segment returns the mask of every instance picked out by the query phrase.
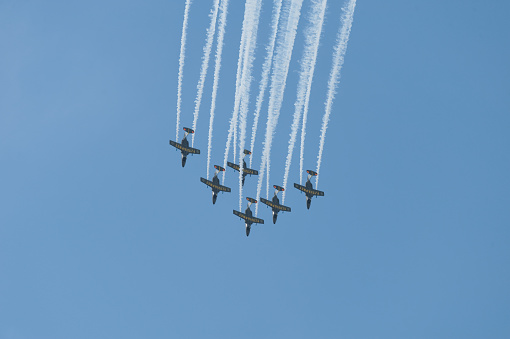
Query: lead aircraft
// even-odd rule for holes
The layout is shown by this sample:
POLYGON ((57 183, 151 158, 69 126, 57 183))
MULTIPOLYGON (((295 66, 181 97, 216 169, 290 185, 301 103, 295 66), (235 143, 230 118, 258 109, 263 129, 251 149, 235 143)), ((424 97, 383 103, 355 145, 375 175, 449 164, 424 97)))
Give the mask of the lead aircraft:
POLYGON ((186 163, 187 155, 190 154, 200 154, 200 150, 198 149, 193 148, 189 147, 189 143, 187 140, 187 136, 189 133, 193 134, 195 130, 185 127, 184 128, 185 134, 180 144, 176 142, 171 140, 169 141, 170 145, 180 150, 181 150, 182 162, 182 167, 184 167, 186 163))
MULTIPOLYGON (((245 163, 244 157, 247 155, 252 155, 251 151, 245 149, 243 153, 243 167, 242 172, 243 170, 242 179, 242 184, 244 187, 245 178, 247 174, 252 175, 258 175, 258 171, 251 169, 247 168, 246 161, 245 163)), ((232 168, 236 171, 240 172, 240 166, 231 162, 227 162, 227 165, 232 168)))
POLYGON ((252 198, 248 197, 246 198, 248 201, 248 205, 244 213, 238 212, 240 211, 233 210, 233 214, 245 220, 246 234, 248 237, 250 233, 251 225, 254 223, 260 224, 264 224, 264 220, 259 218, 253 217, 252 211, 250 209, 251 204, 253 203, 257 203, 257 200, 256 200, 252 198))
POLYGON ((229 187, 221 185, 219 182, 218 174, 226 169, 218 165, 213 165, 216 169, 216 171, 213 177, 212 181, 210 181, 206 179, 201 177, 200 180, 202 182, 208 186, 211 187, 212 191, 212 201, 214 205, 215 203, 217 198, 218 192, 222 191, 223 192, 231 192, 231 190, 229 187))
POLYGON ((294 183, 294 187, 303 192, 306 194, 307 205, 307 209, 309 209, 311 204, 311 201, 312 197, 317 196, 324 196, 324 192, 317 190, 313 189, 313 186, 310 180, 312 177, 317 176, 317 173, 311 170, 307 170, 308 176, 305 186, 300 185, 296 183, 294 183))
POLYGON ((272 208, 273 219, 273 223, 275 224, 277 219, 278 212, 283 211, 290 212, 291 208, 280 204, 279 200, 277 196, 280 191, 284 191, 284 188, 280 186, 276 185, 274 185, 275 190, 274 195, 272 199, 272 201, 262 198, 260 198, 261 202, 272 208))

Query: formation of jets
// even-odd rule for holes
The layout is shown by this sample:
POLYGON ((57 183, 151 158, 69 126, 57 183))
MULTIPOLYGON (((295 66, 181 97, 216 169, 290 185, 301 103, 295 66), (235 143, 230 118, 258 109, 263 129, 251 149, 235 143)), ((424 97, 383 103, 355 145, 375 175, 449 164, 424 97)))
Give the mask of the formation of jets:
MULTIPOLYGON (((218 165, 213 165, 216 170, 211 181, 201 176, 200 181, 212 189, 212 202, 215 204, 219 192, 231 192, 231 188, 220 184, 218 175, 226 170, 218 165)), ((200 150, 190 147, 187 138, 188 134, 193 134, 194 130, 184 126, 184 137, 180 143, 170 140, 170 145, 181 151, 182 163, 183 168, 185 165, 188 154, 200 154, 200 150)), ((324 192, 314 189, 311 179, 318 174, 311 170, 307 170, 308 175, 307 180, 304 186, 294 183, 295 188, 306 194, 306 203, 307 209, 310 209, 312 197, 324 196, 324 192)), ((233 209, 233 214, 237 216, 245 221, 246 235, 249 236, 252 224, 264 224, 264 220, 253 216, 250 206, 258 201, 247 196, 248 204, 244 213, 233 209)), ((280 204, 278 197, 278 193, 284 191, 283 187, 274 184, 275 192, 271 201, 261 197, 260 201, 272 209, 273 223, 276 224, 278 212, 291 212, 291 208, 280 204)), ((248 155, 252 154, 250 151, 245 149, 242 156, 243 164, 241 169, 239 165, 228 161, 226 164, 237 172, 242 171, 242 185, 244 186, 246 175, 258 175, 258 171, 253 169, 248 168, 244 159, 248 155)))

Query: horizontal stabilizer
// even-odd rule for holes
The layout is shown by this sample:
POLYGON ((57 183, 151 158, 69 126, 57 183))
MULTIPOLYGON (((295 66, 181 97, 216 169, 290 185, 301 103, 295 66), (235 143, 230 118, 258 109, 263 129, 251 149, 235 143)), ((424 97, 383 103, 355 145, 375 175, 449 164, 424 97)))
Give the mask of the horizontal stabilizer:
POLYGON ((307 170, 307 173, 313 176, 317 176, 317 173, 315 171, 311 170, 307 170))
POLYGON ((282 211, 289 212, 291 212, 291 208, 283 205, 278 204, 274 204, 274 203, 266 199, 262 198, 260 198, 261 202, 272 208, 282 211))
POLYGON ((259 218, 247 216, 247 215, 238 211, 234 210, 233 209, 233 214, 245 220, 250 223, 264 224, 264 220, 259 218))
POLYGON ((279 191, 284 191, 286 190, 282 187, 277 185, 273 185, 274 188, 279 191))
POLYGON ((184 127, 183 129, 185 132, 193 134, 194 132, 194 130, 190 128, 184 127))
POLYGON ((302 191, 307 194, 317 196, 324 196, 324 192, 318 190, 312 189, 310 189, 296 183, 294 183, 294 187, 301 191, 302 191))
POLYGON ((250 155, 253 153, 251 151, 244 149, 244 154, 246 155, 250 155))
POLYGON ((245 198, 250 202, 253 203, 257 203, 257 200, 254 199, 250 197, 245 198))
POLYGON ((231 190, 229 187, 221 185, 214 184, 214 183, 206 179, 201 177, 200 180, 202 182, 213 189, 214 190, 225 192, 231 192, 231 190))
POLYGON ((187 147, 182 146, 181 144, 171 140, 169 142, 171 146, 175 147, 180 150, 191 154, 200 154, 200 150, 195 148, 187 147))
POLYGON ((225 171, 225 168, 222 167, 218 165, 214 165, 215 168, 220 171, 225 171))

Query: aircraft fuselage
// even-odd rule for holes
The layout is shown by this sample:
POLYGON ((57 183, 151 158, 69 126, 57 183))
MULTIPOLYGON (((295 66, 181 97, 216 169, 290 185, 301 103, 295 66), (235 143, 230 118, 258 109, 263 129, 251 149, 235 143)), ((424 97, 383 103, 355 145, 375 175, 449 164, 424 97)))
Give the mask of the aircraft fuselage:
POLYGON ((247 173, 243 170, 247 168, 247 166, 245 161, 243 158, 243 167, 242 180, 242 184, 244 187, 245 178, 247 174, 247 173))
MULTIPOLYGON (((246 229, 246 236, 249 236, 251 228, 252 222, 246 221, 245 225, 246 229)), ((251 209, 248 206, 247 209, 245 211, 246 216, 251 217, 253 216, 251 209)))
MULTIPOLYGON (((308 193, 306 193, 307 207, 307 209, 310 209, 312 199, 313 195, 308 193)), ((313 186, 309 179, 308 179, 305 185, 306 188, 312 190, 313 188, 313 186)))
MULTIPOLYGON (((218 194, 219 190, 214 188, 212 188, 212 196, 213 204, 215 204, 218 194)), ((214 176, 212 180, 213 184, 218 185, 219 185, 219 178, 216 176, 214 176)))
MULTIPOLYGON (((187 151, 181 150, 182 162, 182 167, 185 167, 186 162, 188 153, 187 151)), ((187 139, 185 135, 181 142, 181 145, 184 147, 189 147, 189 141, 188 143, 187 139)))
MULTIPOLYGON (((273 223, 275 224, 277 219, 277 217, 279 210, 275 208, 272 208, 273 219, 273 223)), ((272 200, 273 204, 280 205, 278 197, 275 195, 272 200)))

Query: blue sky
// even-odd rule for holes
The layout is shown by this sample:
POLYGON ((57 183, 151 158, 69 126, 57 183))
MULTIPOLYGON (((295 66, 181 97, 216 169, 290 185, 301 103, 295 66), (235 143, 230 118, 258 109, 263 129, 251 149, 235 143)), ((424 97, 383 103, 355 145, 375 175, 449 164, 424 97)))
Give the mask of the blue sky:
MULTIPOLYGON (((220 195, 214 207, 210 192, 198 179, 206 173, 207 128, 212 81, 210 64, 195 142, 203 154, 189 158, 183 170, 179 155, 167 143, 175 137, 177 74, 184 1, 3 1, 0 7, 0 338, 255 338, 453 338, 508 338, 510 334, 510 229, 510 158, 510 95, 508 1, 358 1, 342 76, 326 139, 320 186, 327 193, 306 210, 304 197, 291 188, 286 201, 293 211, 279 216, 276 226, 270 222, 270 210, 261 207, 258 214, 268 222, 254 227, 248 239, 243 224, 231 214, 238 201, 234 172, 228 169, 226 181, 234 193, 220 195)), ((229 119, 233 108, 235 75, 244 3, 231 0, 215 119, 212 163, 222 162, 229 119)), ((304 166, 315 168, 323 106, 342 1, 329 1, 311 98, 304 166)), ((190 125, 211 0, 195 0, 191 8, 184 73, 182 126, 190 125)), ((304 20, 311 1, 305 0, 272 154, 271 181, 282 181, 302 48, 304 20)), ((254 73, 257 85, 268 30, 272 3, 264 0, 254 73)), ((265 122, 264 109, 253 157, 258 167, 265 122)), ((299 181, 297 150, 289 182, 299 181)), ((254 193, 257 179, 248 177, 244 189, 254 193)))

